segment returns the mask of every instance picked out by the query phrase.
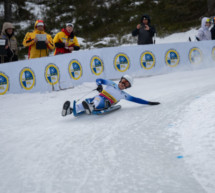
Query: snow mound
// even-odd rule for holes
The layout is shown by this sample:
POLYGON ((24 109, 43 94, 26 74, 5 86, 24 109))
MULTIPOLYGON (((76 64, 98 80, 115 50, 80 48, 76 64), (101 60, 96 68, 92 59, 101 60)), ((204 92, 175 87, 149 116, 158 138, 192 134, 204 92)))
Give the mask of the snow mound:
POLYGON ((184 152, 184 157, 186 162, 191 169, 193 174, 196 178, 208 192, 213 193, 215 189, 215 183, 214 185, 215 177, 215 170, 214 166, 215 154, 215 118, 214 120, 215 114, 215 92, 210 93, 201 97, 196 97, 196 99, 190 103, 184 111, 184 113, 182 117, 178 123, 178 128, 176 129, 181 137, 180 139, 184 152))

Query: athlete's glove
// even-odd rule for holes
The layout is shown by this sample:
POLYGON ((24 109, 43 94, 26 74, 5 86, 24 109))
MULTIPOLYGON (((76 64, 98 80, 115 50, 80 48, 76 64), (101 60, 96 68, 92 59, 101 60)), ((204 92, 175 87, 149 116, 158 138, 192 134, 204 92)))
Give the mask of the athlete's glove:
POLYGON ((95 89, 100 93, 104 90, 103 89, 102 85, 97 85, 99 86, 95 89))
POLYGON ((152 105, 159 105, 161 103, 157 102, 150 102, 147 104, 152 105))

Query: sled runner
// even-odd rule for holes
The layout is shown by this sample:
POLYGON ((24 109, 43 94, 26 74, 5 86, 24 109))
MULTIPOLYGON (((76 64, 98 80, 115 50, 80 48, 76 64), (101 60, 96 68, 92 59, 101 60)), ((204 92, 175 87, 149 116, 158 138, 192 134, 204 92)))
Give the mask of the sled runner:
MULTIPOLYGON (((93 115, 100 115, 107 114, 114 111, 119 110, 121 107, 121 105, 115 105, 113 106, 112 106, 106 109, 98 110, 94 110, 90 113, 93 115)), ((78 113, 76 111, 76 102, 74 99, 73 106, 73 114, 76 118, 77 117, 85 113, 86 112, 82 112, 78 113)))

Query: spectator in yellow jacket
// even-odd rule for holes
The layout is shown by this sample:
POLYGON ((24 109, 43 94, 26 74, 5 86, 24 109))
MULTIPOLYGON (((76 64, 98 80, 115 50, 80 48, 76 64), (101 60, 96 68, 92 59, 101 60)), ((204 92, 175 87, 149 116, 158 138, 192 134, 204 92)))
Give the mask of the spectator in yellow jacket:
POLYGON ((53 40, 51 36, 44 31, 45 30, 45 26, 43 20, 38 20, 35 22, 34 31, 32 32, 28 32, 25 36, 24 41, 23 39, 23 44, 25 47, 29 47, 28 53, 28 57, 29 59, 34 58, 44 57, 49 55, 49 51, 53 50, 54 48, 53 40), (46 36, 42 36, 45 39, 41 40, 37 38, 42 37, 37 34, 42 34, 46 36))
POLYGON ((62 31, 57 33, 53 40, 54 43, 56 48, 55 49, 54 55, 62 54, 66 53, 70 53, 75 50, 77 50, 76 51, 80 49, 80 46, 78 42, 77 38, 74 34, 73 28, 74 28, 72 23, 67 23, 66 26, 66 28, 64 28, 61 30, 62 31))

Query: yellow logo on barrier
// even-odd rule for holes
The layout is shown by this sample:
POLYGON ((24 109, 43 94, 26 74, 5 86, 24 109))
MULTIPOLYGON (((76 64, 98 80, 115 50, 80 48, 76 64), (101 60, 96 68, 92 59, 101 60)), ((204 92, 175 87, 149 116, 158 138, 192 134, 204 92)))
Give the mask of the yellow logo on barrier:
POLYGON ((190 48, 189 55, 189 60, 191 64, 200 64, 202 61, 203 57, 202 56, 202 52, 199 48, 195 47, 191 49, 190 48))
POLYGON ((89 65, 91 65, 91 69, 92 73, 98 76, 99 75, 103 72, 104 68, 104 66, 102 60, 97 56, 93 56, 91 60, 91 64, 89 65))
POLYGON ((213 47, 212 50, 212 58, 215 62, 215 47, 213 47))
POLYGON ((82 67, 78 60, 72 60, 69 64, 69 73, 71 78, 75 80, 78 80, 82 75, 82 67))
POLYGON ((175 50, 171 49, 169 50, 168 50, 165 56, 165 61, 167 65, 171 67, 175 67, 179 64, 180 58, 178 52, 175 50))
POLYGON ((155 57, 152 52, 148 51, 144 52, 143 52, 141 56, 141 60, 140 58, 141 65, 144 69, 148 70, 154 67, 155 65, 155 57))
POLYGON ((35 83, 35 76, 33 72, 30 68, 26 68, 22 69, 22 70, 20 74, 20 83, 22 87, 23 88, 27 90, 31 90, 34 87, 35 83))
POLYGON ((121 54, 117 54, 115 57, 114 61, 114 65, 115 69, 121 72, 123 72, 127 71, 130 66, 130 64, 128 56, 126 54, 120 53, 121 54))
POLYGON ((46 67, 45 73, 45 77, 47 81, 50 85, 54 85, 58 83, 59 81, 59 70, 57 66, 53 64, 48 64, 46 67))
POLYGON ((3 95, 8 91, 9 87, 9 79, 8 78, 4 73, 0 72, 0 95, 3 95))

